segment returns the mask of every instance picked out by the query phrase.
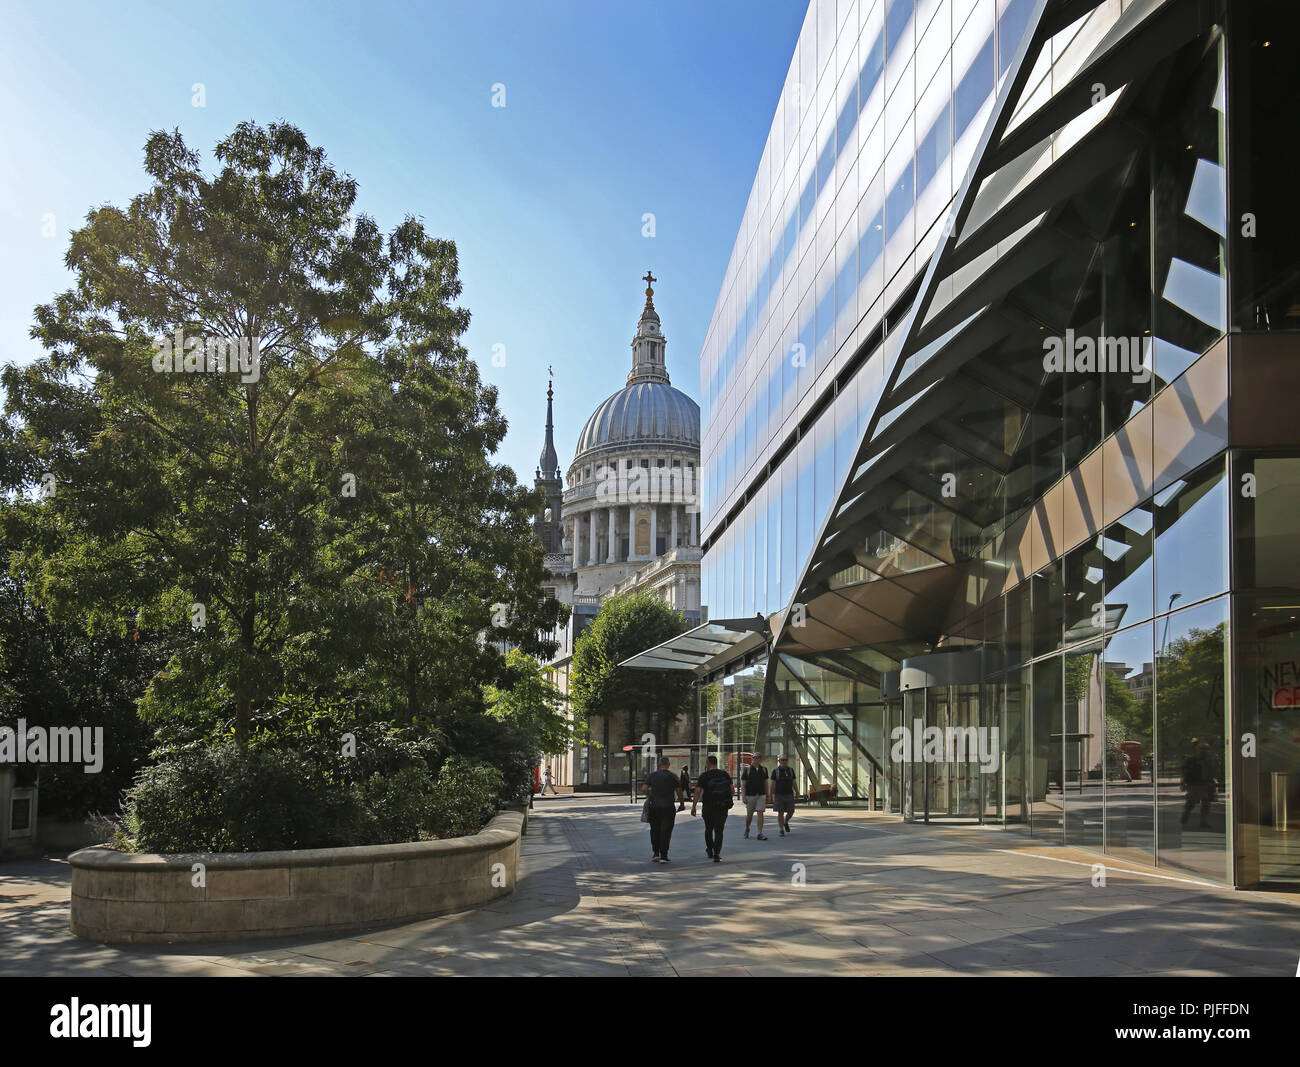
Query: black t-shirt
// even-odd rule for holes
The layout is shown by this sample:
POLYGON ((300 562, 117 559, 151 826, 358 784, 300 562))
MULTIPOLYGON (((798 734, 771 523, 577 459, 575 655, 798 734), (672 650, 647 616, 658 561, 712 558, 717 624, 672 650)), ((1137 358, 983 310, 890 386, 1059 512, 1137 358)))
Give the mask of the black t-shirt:
POLYGON ((646 783, 649 788, 649 797, 653 807, 659 808, 676 806, 676 793, 680 786, 679 778, 669 770, 656 770, 647 776, 646 783))
POLYGON ((730 807, 731 803, 733 786, 732 779, 728 773, 718 768, 710 768, 701 773, 697 780, 696 784, 702 791, 701 797, 703 805, 730 807))
POLYGON ((1188 785, 1203 785, 1213 781, 1213 776, 1209 763, 1209 756, 1193 755, 1186 759, 1183 770, 1183 778, 1188 785))
POLYGON ((762 795, 766 793, 766 783, 769 772, 759 763, 750 766, 742 775, 742 780, 745 784, 745 795, 750 796, 762 795))
POLYGON ((774 795, 792 795, 794 791, 795 773, 791 767, 778 765, 772 773, 774 795))

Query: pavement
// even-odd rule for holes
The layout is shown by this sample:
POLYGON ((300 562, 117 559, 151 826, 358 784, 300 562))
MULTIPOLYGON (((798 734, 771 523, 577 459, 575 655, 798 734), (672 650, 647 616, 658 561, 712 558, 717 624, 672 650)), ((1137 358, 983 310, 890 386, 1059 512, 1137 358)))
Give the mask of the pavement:
POLYGON ((701 819, 679 813, 667 864, 651 864, 648 830, 627 797, 562 794, 538 799, 528 827, 515 894, 483 908, 405 925, 343 935, 200 945, 106 945, 75 939, 68 930, 70 871, 64 856, 0 864, 0 976, 74 975, 682 976, 841 975, 848 976, 1009 975, 1295 976, 1300 955, 1300 895, 1232 891, 1169 868, 1151 869, 1033 840, 994 828, 909 825, 891 816, 843 809, 800 808, 785 839, 769 817, 766 841, 743 838, 743 808, 732 808, 719 865, 705 857, 701 819))

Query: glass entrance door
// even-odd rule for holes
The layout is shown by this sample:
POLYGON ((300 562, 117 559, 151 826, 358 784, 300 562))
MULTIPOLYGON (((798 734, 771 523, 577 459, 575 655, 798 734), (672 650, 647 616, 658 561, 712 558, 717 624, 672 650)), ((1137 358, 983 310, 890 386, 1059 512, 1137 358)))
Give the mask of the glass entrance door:
POLYGON ((983 776, 981 772, 981 751, 987 751, 990 740, 980 721, 979 685, 935 686, 927 690, 926 732, 923 747, 928 785, 926 821, 950 819, 980 820, 983 814, 983 776))
POLYGON ((997 706, 986 707, 980 684, 929 687, 904 693, 901 705, 890 704, 891 729, 902 727, 901 742, 893 748, 902 758, 890 763, 891 781, 897 783, 904 819, 920 821, 1002 821, 1002 749, 992 729, 1000 715, 997 706))

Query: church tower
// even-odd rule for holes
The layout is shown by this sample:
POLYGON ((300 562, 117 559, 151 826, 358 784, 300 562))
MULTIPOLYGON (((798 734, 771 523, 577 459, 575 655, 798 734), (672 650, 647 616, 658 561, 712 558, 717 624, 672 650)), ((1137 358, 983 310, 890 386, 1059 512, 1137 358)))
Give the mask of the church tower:
POLYGON ((541 511, 534 521, 534 530, 546 553, 560 552, 563 547, 563 528, 560 521, 563 496, 563 486, 558 458, 553 439, 553 381, 548 379, 545 439, 534 481, 534 488, 543 493, 545 498, 541 511))

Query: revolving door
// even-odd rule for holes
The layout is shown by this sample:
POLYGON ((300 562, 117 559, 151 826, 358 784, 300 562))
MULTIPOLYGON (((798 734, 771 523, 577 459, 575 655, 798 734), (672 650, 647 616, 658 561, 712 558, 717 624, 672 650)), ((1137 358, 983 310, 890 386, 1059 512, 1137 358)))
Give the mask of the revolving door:
POLYGON ((916 657, 924 661, 939 660, 938 666, 905 661, 900 688, 888 694, 891 791, 905 820, 920 822, 1004 823, 1004 774, 1005 757, 999 731, 1000 712, 995 688, 978 681, 979 665, 973 667, 968 654, 916 657))

